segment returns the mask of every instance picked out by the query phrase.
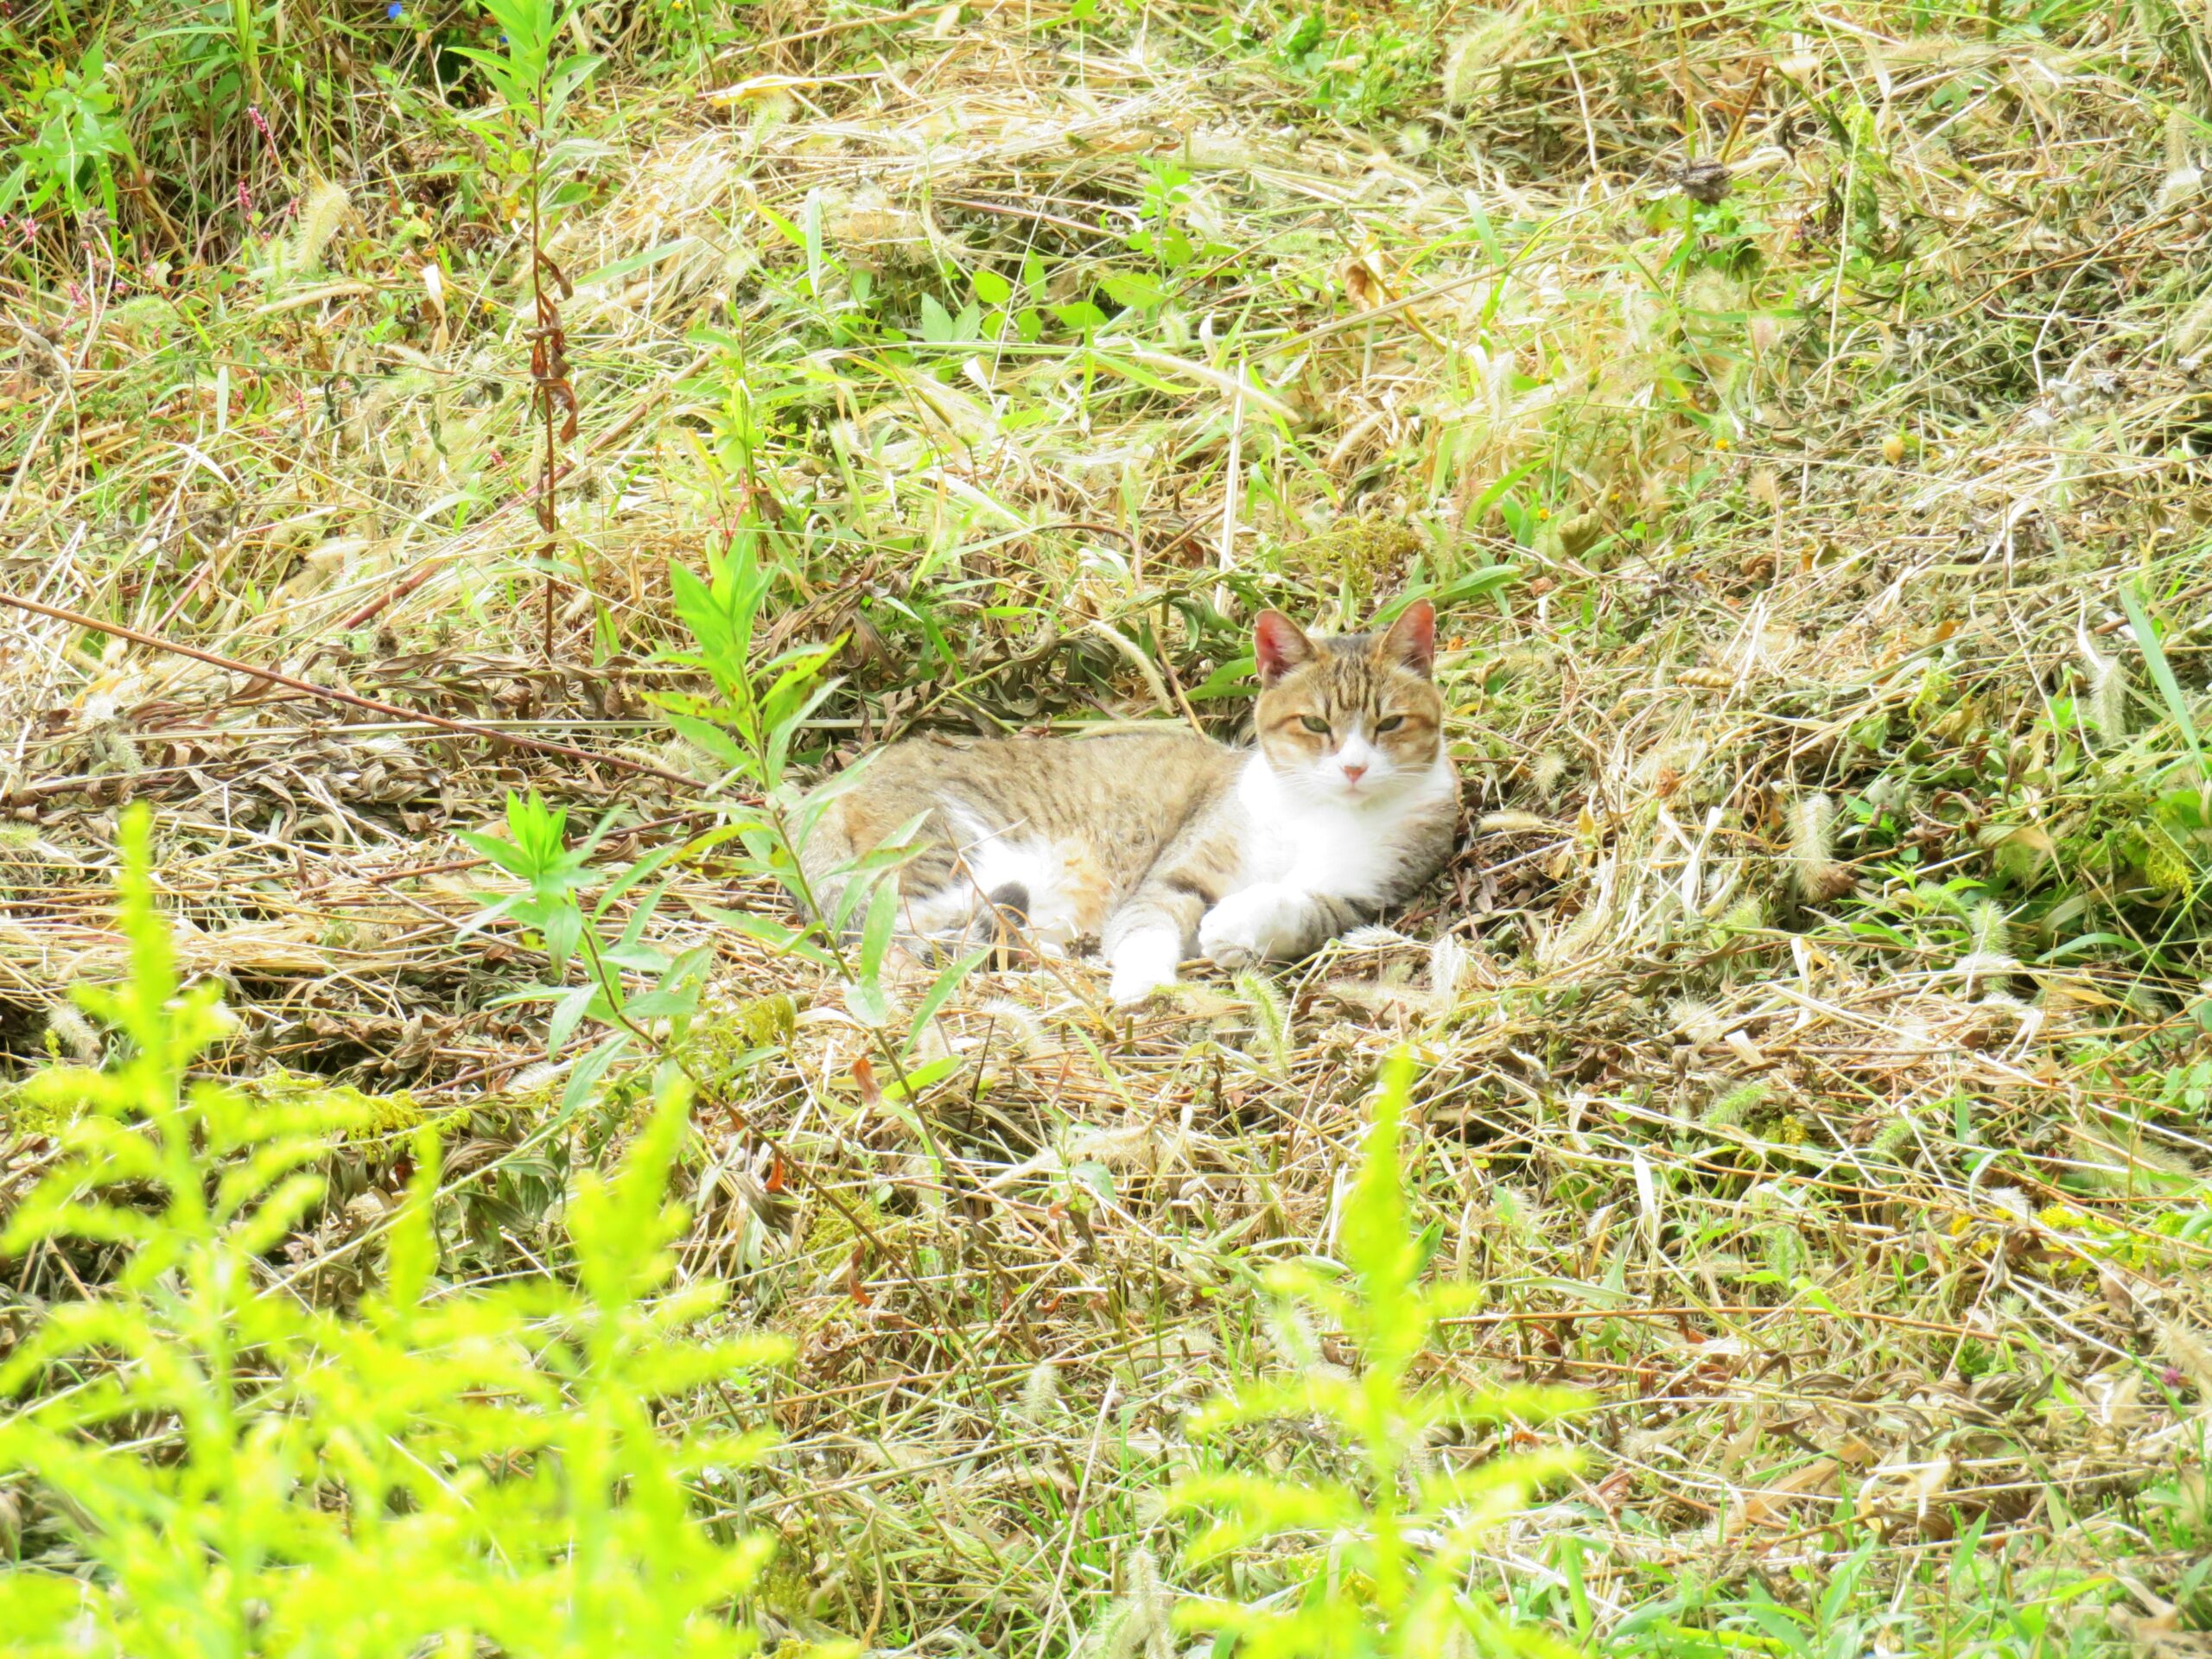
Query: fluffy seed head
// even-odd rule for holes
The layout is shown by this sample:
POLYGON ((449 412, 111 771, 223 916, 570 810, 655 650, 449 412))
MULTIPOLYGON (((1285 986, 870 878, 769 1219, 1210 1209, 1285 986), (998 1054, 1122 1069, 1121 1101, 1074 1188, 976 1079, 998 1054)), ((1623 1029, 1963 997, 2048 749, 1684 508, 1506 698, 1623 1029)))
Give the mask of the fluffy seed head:
POLYGON ((1834 861, 1834 804, 1824 792, 1801 798, 1791 808, 1789 818, 1789 855, 1793 881, 1801 897, 1813 902, 1833 899, 1849 888, 1853 880, 1848 869, 1834 861))
POLYGON ((320 263, 329 244, 351 210, 350 197, 342 187, 326 181, 311 190, 302 210, 289 263, 294 270, 309 270, 320 263))

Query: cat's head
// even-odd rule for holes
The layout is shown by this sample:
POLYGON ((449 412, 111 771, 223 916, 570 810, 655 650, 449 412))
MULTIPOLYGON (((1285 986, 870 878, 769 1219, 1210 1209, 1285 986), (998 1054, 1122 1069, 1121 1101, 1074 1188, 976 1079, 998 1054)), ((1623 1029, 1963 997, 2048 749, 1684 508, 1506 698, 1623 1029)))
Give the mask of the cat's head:
POLYGON ((1387 632, 1313 638, 1276 611, 1263 612, 1255 624, 1255 656, 1262 687, 1256 707, 1257 742, 1276 775, 1301 795, 1332 802, 1359 802, 1387 798, 1433 767, 1440 749, 1443 701, 1430 677, 1434 653, 1435 613, 1427 600, 1409 604, 1387 632))

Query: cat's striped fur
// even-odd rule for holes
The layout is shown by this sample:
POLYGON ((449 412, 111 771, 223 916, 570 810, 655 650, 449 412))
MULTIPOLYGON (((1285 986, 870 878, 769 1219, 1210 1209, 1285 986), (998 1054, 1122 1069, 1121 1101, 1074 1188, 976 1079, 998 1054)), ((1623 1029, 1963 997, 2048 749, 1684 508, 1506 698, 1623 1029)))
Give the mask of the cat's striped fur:
POLYGON ((1416 601, 1387 632, 1311 639, 1278 613, 1263 613, 1254 631, 1261 681, 1253 749, 1236 749, 1176 728, 1085 739, 909 740, 879 753, 826 807, 802 855, 817 891, 835 892, 844 868, 919 817, 924 834, 898 876, 909 930, 921 936, 958 937, 999 921, 1043 948, 1063 950, 1087 936, 1102 942, 1117 1001, 1138 1001, 1173 980, 1182 962, 1201 955, 1224 967, 1300 957, 1358 922, 1411 897, 1450 857, 1457 818, 1458 780, 1441 742, 1442 700, 1432 682, 1433 608, 1416 601))

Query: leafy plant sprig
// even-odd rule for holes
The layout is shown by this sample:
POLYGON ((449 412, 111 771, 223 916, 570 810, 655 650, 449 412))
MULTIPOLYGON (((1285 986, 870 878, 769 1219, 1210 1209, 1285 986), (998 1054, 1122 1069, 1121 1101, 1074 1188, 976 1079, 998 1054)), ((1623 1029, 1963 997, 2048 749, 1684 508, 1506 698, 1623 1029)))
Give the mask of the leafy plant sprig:
POLYGON ((769 1550, 758 1537, 718 1542, 695 1513, 690 1486, 705 1470, 755 1462, 766 1443, 758 1433, 665 1439, 654 1419, 658 1402, 759 1370, 788 1351, 779 1338, 698 1338, 723 1300, 718 1285, 669 1283, 683 1217, 664 1197, 689 1114, 683 1090, 670 1089, 613 1176, 581 1175, 569 1215, 575 1277, 458 1292, 438 1285, 438 1136, 418 1131, 416 1172, 386 1236, 385 1285, 350 1316, 313 1306, 270 1281, 261 1259, 307 1221, 324 1194, 317 1166, 359 1109, 338 1099, 266 1107, 215 1084, 186 1084, 188 1067, 229 1027, 212 984, 180 991, 167 925, 154 902, 149 814, 136 808, 124 821, 123 913, 132 965, 120 989, 80 991, 79 1001, 127 1039, 110 1070, 54 1067, 31 1081, 33 1093, 73 1118, 60 1162, 17 1207, 0 1240, 0 1258, 100 1243, 124 1253, 120 1270, 86 1295, 45 1308, 0 1367, 0 1397, 30 1402, 0 1421, 0 1488, 24 1486, 65 1524, 87 1577, 29 1564, 0 1574, 0 1622, 13 1653, 160 1659, 277 1654, 349 1659, 435 1650, 576 1658, 624 1651, 717 1658, 757 1651, 757 1634, 738 1611, 769 1550))
POLYGON ((569 372, 565 330, 557 302, 545 286, 550 279, 563 300, 571 295, 568 278, 545 251, 546 160, 549 136, 557 131, 569 99, 603 61, 598 54, 580 52, 556 58, 557 39, 581 10, 553 0, 483 0, 502 32, 501 49, 464 48, 461 54, 482 71, 516 124, 527 129, 530 141, 528 180, 530 276, 533 316, 530 330, 532 407, 542 421, 543 442, 534 512, 546 538, 539 550, 543 568, 544 651, 549 661, 554 654, 555 597, 554 564, 558 547, 558 444, 575 439, 579 425, 579 404, 569 372))
MULTIPOLYGON (((566 845, 566 814, 534 796, 509 798, 507 838, 468 832, 467 843, 525 885, 472 919, 471 930, 505 918, 524 923, 549 958, 551 982, 515 992, 505 1001, 552 1003, 549 1039, 556 1055, 586 1019, 607 1028, 607 1034, 571 1068, 554 1124, 575 1112, 616 1063, 639 1048, 658 1053, 664 1074, 683 1073, 682 1036, 702 1007, 713 954, 710 942, 671 955, 645 940, 645 929, 670 889, 664 880, 634 906, 620 938, 607 940, 601 928, 613 903, 671 860, 734 841, 740 873, 771 877, 791 895, 803 918, 797 926, 752 909, 721 909, 714 918, 783 954, 823 967, 842 982, 849 1007, 865 1021, 885 1072, 876 1102, 910 1128, 941 1172, 950 1168, 929 1121, 914 1108, 925 1091, 958 1068, 957 1058, 916 1058, 925 1028, 988 952, 977 950, 950 961, 909 1008, 897 1008, 887 983, 900 900, 893 873, 912 852, 904 836, 831 873, 832 882, 817 893, 798 855, 836 794, 835 790, 801 796, 791 774, 791 755, 809 719, 836 687, 823 673, 842 642, 792 647, 755 663, 753 655, 777 573, 758 558, 753 532, 741 530, 725 554, 710 554, 704 578, 678 566, 671 574, 676 605, 696 644, 681 660, 707 676, 713 696, 662 695, 658 699, 677 731, 726 768, 707 793, 747 788, 728 823, 687 843, 671 844, 613 875, 588 915, 582 896, 594 879, 591 855, 609 826, 604 822, 575 847, 566 845), (626 989, 625 972, 657 975, 650 990, 626 989), (568 966, 582 958, 582 983, 566 983, 568 966), (840 942, 856 927, 858 941, 849 957, 840 942)), ((874 1247, 883 1243, 834 1190, 820 1192, 874 1247)), ((804 1166, 786 1159, 787 1173, 804 1181, 804 1166)), ((734 1068, 770 1051, 736 1056, 734 1068)))
POLYGON ((574 847, 566 842, 567 810, 550 806, 534 791, 527 796, 510 795, 506 810, 508 838, 475 831, 455 831, 461 840, 525 885, 473 917, 462 930, 462 938, 509 917, 532 930, 549 962, 549 982, 508 994, 500 1004, 549 1002, 548 1054, 557 1058, 585 1020, 607 1029, 608 1034, 571 1067, 553 1122, 565 1121, 623 1056, 654 1039, 649 1024, 665 1020, 668 1040, 680 1043, 700 1006, 713 953, 710 942, 671 954, 645 937, 670 888, 664 880, 634 903, 619 934, 610 938, 602 931, 615 904, 687 850, 680 840, 656 849, 608 877, 594 868, 593 855, 613 823, 611 813, 574 847), (633 992, 626 988, 625 973, 652 976, 651 989, 633 992), (568 984, 567 969, 581 955, 586 970, 580 983, 568 984), (587 914, 583 894, 603 879, 605 882, 587 914))
POLYGON ((1306 1469, 1287 1479, 1229 1470, 1181 1480, 1169 1495, 1171 1510, 1213 1517, 1189 1547, 1192 1568, 1205 1569, 1268 1543, 1290 1543, 1290 1554, 1268 1564, 1294 1580, 1285 1596, 1256 1602, 1224 1598, 1187 1599, 1175 1611, 1178 1624, 1232 1639, 1240 1659, 1319 1659, 1322 1656, 1419 1656, 1480 1652, 1549 1656, 1567 1650, 1539 1631, 1513 1628, 1487 1596, 1470 1586, 1470 1567, 1482 1540, 1543 1483, 1576 1466, 1573 1452, 1559 1448, 1495 1458, 1469 1471, 1447 1470, 1429 1449, 1438 1432, 1460 1424, 1549 1419, 1573 1408, 1575 1396, 1555 1390, 1522 1389, 1478 1395, 1443 1376, 1423 1379, 1415 1371, 1439 1322, 1469 1306, 1478 1288, 1468 1282, 1421 1283, 1434 1236, 1412 1232, 1402 1186, 1399 1132, 1413 1077, 1411 1062, 1401 1053, 1386 1065, 1340 1227, 1344 1267, 1280 1266, 1266 1281, 1287 1315, 1276 1322, 1289 1351, 1281 1381, 1255 1382, 1205 1407, 1192 1425, 1201 1437, 1282 1419, 1321 1423, 1342 1450, 1346 1473, 1333 1476, 1306 1469), (1342 1366, 1327 1363, 1310 1332, 1315 1321, 1338 1329, 1355 1357, 1342 1366))
MULTIPOLYGON (((837 686, 822 676, 842 642, 790 648, 756 665, 751 662, 766 604, 777 572, 759 558, 754 535, 741 529, 725 556, 711 556, 705 579, 679 567, 671 571, 676 604, 697 646, 688 660, 709 675, 715 699, 663 697, 671 722, 682 735, 728 768, 723 783, 742 779, 758 791, 759 808, 741 817, 734 830, 753 871, 773 877, 791 896, 804 920, 796 927, 751 910, 725 910, 720 919, 778 951, 799 957, 845 979, 852 1011, 878 1031, 893 1023, 893 1001, 883 982, 898 921, 899 895, 891 874, 913 854, 908 835, 896 835, 839 871, 821 892, 809 880, 799 855, 840 793, 836 786, 801 797, 791 785, 791 755, 810 718, 837 686), (858 921, 857 952, 849 962, 837 945, 858 921)), ((950 963, 907 1015, 895 1066, 906 1091, 922 1086, 905 1074, 905 1059, 928 1023, 987 953, 979 950, 950 963)), ((842 775, 857 781, 857 767, 842 775)))

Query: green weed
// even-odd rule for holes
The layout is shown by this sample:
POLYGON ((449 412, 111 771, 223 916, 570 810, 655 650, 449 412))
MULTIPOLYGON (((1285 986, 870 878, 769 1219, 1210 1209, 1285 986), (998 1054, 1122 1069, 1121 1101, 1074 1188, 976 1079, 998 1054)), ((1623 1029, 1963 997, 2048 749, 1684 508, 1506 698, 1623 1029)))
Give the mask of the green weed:
POLYGON ((1274 1268, 1267 1287, 1282 1304, 1277 1321, 1287 1379, 1243 1387, 1201 1410, 1192 1427, 1207 1438, 1284 1420, 1319 1424, 1335 1454, 1291 1479, 1229 1471, 1183 1479, 1169 1494, 1171 1510, 1216 1517, 1189 1547, 1192 1566, 1281 1585, 1272 1594, 1190 1599, 1175 1610, 1179 1625, 1218 1633, 1250 1657, 1564 1652, 1560 1643, 1510 1622, 1470 1578, 1480 1541, 1545 1482, 1576 1466, 1573 1454, 1558 1449, 1493 1457, 1471 1467, 1456 1467, 1440 1438, 1478 1425, 1539 1421, 1573 1408, 1572 1396, 1533 1389, 1486 1395, 1433 1376, 1421 1363, 1440 1323, 1471 1305, 1478 1287, 1465 1282, 1421 1283, 1435 1240, 1410 1228, 1403 1192, 1399 1139, 1413 1071, 1402 1054, 1386 1065, 1341 1220, 1342 1272, 1317 1265, 1274 1268), (1347 1357, 1341 1366, 1325 1361, 1313 1332, 1322 1324, 1342 1332, 1347 1357), (1262 1562, 1265 1573, 1236 1573, 1234 1564, 1262 1562))
POLYGON ((512 1655, 743 1654, 758 1646, 742 1606, 769 1549, 757 1536, 714 1535, 697 1520, 691 1489, 706 1471, 754 1462, 767 1443, 759 1433, 662 1434, 658 1403, 775 1362, 780 1341, 718 1329, 719 1286, 671 1283, 669 1247, 684 1224, 664 1193, 686 1125, 684 1093, 666 1092, 613 1178, 580 1177, 567 1216, 575 1254, 566 1273, 499 1288, 454 1289, 439 1281, 437 1136, 417 1131, 415 1173, 387 1235, 385 1281, 354 1318, 320 1311, 270 1274, 265 1255, 317 1202, 323 1185, 309 1169, 349 1123, 342 1101, 264 1104, 188 1074, 228 1023, 213 986, 179 988, 165 920, 152 903, 150 814, 126 820, 122 902, 134 955, 125 983, 80 999, 126 1041, 128 1055, 105 1071, 50 1068, 30 1085, 42 1097, 82 1103, 62 1161, 16 1211, 0 1245, 9 1255, 110 1246, 122 1264, 101 1294, 52 1305, 0 1367, 0 1395, 24 1402, 0 1429, 0 1480, 48 1510, 92 1568, 84 1579, 24 1564, 0 1576, 0 1615, 17 1652, 168 1656, 471 1652, 479 1642, 512 1655))

